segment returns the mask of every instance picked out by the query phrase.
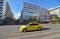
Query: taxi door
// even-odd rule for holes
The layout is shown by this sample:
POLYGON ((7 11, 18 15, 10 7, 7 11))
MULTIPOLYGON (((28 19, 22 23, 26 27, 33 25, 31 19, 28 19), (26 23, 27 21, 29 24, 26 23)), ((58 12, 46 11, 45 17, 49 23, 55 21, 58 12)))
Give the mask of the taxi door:
POLYGON ((38 24, 33 24, 33 28, 35 29, 32 30, 36 30, 38 28, 38 24))
POLYGON ((28 30, 36 30, 38 25, 39 24, 31 24, 28 26, 28 30))
POLYGON ((26 28, 29 30, 33 30, 34 28, 35 27, 31 24, 28 24, 30 25, 26 28))

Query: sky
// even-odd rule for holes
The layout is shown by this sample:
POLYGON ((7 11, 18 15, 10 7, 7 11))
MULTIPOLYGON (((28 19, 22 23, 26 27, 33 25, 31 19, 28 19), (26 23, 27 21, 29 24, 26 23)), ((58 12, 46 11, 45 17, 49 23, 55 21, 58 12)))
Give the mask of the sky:
POLYGON ((25 2, 29 3, 34 4, 47 9, 55 7, 60 6, 60 0, 7 0, 11 8, 12 13, 13 11, 14 17, 14 18, 18 19, 21 14, 22 9, 23 7, 22 8, 23 2, 25 2))

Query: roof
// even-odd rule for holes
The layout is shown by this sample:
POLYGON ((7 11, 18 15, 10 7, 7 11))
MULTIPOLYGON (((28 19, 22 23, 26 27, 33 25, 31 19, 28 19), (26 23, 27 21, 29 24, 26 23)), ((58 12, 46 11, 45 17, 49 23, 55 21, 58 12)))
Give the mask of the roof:
POLYGON ((47 9, 49 10, 53 10, 59 8, 60 8, 60 6, 58 6, 56 7, 47 9))

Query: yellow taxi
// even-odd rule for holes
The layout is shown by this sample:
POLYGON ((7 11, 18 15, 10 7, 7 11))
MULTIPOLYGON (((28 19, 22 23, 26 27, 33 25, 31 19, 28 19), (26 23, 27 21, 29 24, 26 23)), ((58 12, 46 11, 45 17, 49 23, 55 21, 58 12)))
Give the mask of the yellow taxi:
POLYGON ((44 26, 43 25, 35 22, 32 22, 26 25, 23 25, 19 27, 19 31, 22 32, 26 32, 32 30, 42 30, 40 29, 44 26))

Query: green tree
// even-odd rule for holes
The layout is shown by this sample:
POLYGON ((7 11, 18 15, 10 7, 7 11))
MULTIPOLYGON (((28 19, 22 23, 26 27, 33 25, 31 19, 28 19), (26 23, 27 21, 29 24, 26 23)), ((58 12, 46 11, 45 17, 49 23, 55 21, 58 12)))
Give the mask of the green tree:
POLYGON ((54 14, 50 15, 51 19, 53 17, 56 19, 58 19, 58 15, 54 14))
POLYGON ((36 20, 35 16, 30 16, 29 21, 30 22, 36 22, 36 20))

